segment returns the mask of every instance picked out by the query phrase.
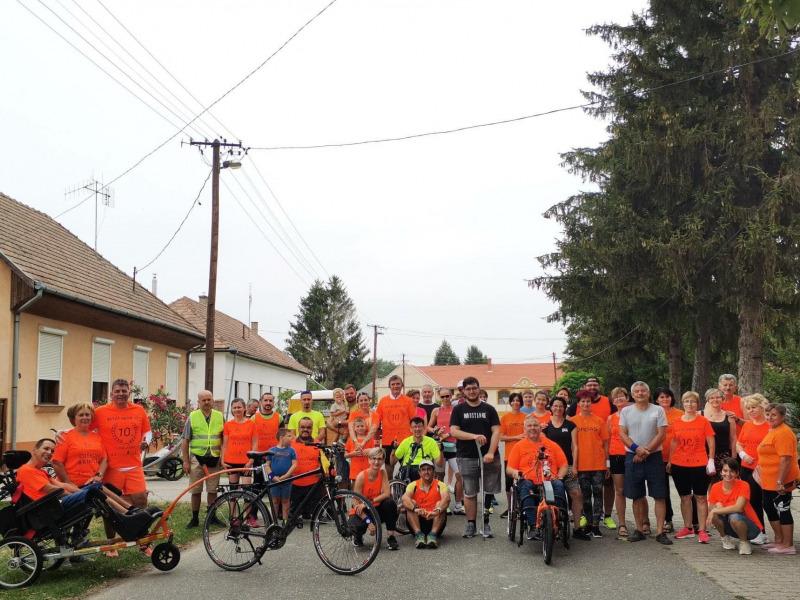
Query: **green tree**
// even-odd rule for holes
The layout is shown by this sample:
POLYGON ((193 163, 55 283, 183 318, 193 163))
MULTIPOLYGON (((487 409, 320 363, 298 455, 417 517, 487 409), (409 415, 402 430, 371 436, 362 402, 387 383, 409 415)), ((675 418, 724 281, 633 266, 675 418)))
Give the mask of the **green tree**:
POLYGON ((434 366, 455 365, 461 364, 459 359, 453 350, 450 344, 444 339, 436 352, 434 358, 434 366))
POLYGON ((470 365, 485 364, 488 362, 488 358, 482 353, 476 345, 472 345, 468 347, 465 357, 464 362, 465 365, 470 365))
POLYGON ((290 325, 289 336, 286 341, 286 350, 293 358, 312 369, 312 378, 329 388, 349 382, 359 382, 364 380, 370 368, 370 363, 365 360, 368 352, 356 315, 356 309, 340 278, 334 275, 325 283, 318 280, 314 282, 306 296, 301 300, 299 313, 290 325))
POLYGON ((382 378, 387 376, 399 365, 392 361, 381 359, 379 358, 377 361, 377 377, 382 378))

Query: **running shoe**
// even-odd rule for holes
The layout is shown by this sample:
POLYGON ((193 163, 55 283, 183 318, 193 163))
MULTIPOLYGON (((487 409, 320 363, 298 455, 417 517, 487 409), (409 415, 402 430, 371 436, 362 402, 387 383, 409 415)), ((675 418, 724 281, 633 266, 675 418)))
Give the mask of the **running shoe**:
POLYGON ((191 529, 195 528, 199 526, 199 521, 196 519, 192 518, 190 520, 185 527, 187 529, 191 529))
POLYGON ((415 547, 418 549, 422 549, 426 548, 426 542, 425 535, 421 532, 417 532, 415 535, 415 547))
POLYGON ((438 538, 436 534, 437 533, 431 532, 427 537, 427 547, 430 549, 434 549, 438 548, 438 538))
POLYGON ((603 536, 599 528, 599 526, 593 526, 591 529, 591 533, 592 537, 597 538, 602 538, 603 536))
POLYGON ((354 534, 353 537, 352 542, 354 547, 364 547, 363 536, 358 534, 354 534))
POLYGON ((501 519, 507 519, 509 511, 507 510, 506 510, 502 512, 500 516, 501 519))
POLYGON ((387 541, 387 543, 388 549, 394 551, 399 550, 399 545, 395 536, 388 536, 387 541))
POLYGON ((721 538, 723 549, 728 550, 736 550, 736 544, 731 536, 725 536, 721 538))
POLYGON ((646 539, 646 537, 640 530, 636 530, 631 534, 627 538, 629 542, 635 542, 642 541, 646 539))
POLYGON ((590 533, 583 529, 578 529, 573 532, 572 537, 580 540, 589 541, 593 538, 590 533))
POLYGON ((529 528, 526 534, 526 539, 530 541, 532 541, 538 539, 538 530, 534 528, 529 528))
POLYGON ((586 516, 581 516, 580 523, 580 527, 585 529, 588 523, 586 516))
POLYGON ((493 514, 494 510, 493 506, 490 506, 484 511, 489 514, 493 514))
POLYGON ((607 529, 612 530, 618 529, 616 524, 611 516, 605 516, 603 520, 603 524, 607 529))
MULTIPOLYGON (((246 522, 252 527, 257 527, 259 526, 257 518, 252 514, 251 514, 246 518, 246 522)), ((212 524, 215 524, 213 519, 217 519, 215 515, 211 520, 212 524)))
POLYGON ((672 541, 667 534, 662 532, 662 533, 657 535, 655 539, 659 543, 665 545, 672 545, 673 543, 672 541))
POLYGON ((750 544, 761 545, 769 543, 769 539, 765 532, 760 532, 756 537, 750 540, 750 544))
POLYGON ((673 536, 677 539, 686 539, 695 537, 695 533, 693 529, 684 526, 679 532, 673 536))
POLYGON ((463 505, 457 504, 456 504, 453 510, 453 514, 456 515, 465 515, 466 513, 464 508, 463 505))
POLYGON ((476 536, 477 535, 477 531, 476 524, 474 523, 468 523, 465 532, 462 537, 465 538, 471 538, 476 536))
POLYGON ((698 542, 706 544, 710 543, 710 540, 709 535, 706 531, 702 530, 701 530, 698 535, 698 542))
POLYGON ((748 555, 752 554, 752 549, 751 545, 749 541, 742 541, 739 546, 739 554, 742 555, 748 555))
POLYGON ((491 500, 491 505, 494 506, 498 506, 499 504, 498 500, 493 496, 491 500))
POLYGON ((493 534, 489 523, 488 522, 484 524, 483 528, 483 532, 482 534, 483 538, 493 538, 493 534))

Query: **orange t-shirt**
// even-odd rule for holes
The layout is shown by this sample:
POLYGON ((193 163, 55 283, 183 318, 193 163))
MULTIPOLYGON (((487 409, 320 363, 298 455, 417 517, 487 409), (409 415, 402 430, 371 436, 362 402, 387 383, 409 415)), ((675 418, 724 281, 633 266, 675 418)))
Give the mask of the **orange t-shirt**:
POLYGON ((119 409, 112 403, 98 407, 95 411, 90 429, 97 429, 108 455, 109 467, 116 469, 124 469, 142 466, 141 451, 139 447, 145 433, 151 431, 149 420, 145 411, 142 406, 129 402, 124 409, 119 409))
POLYGON ((741 397, 737 395, 734 395, 732 401, 725 401, 724 398, 720 408, 724 411, 729 411, 734 413, 739 419, 743 419, 744 417, 741 404, 741 397))
POLYGON ((370 481, 366 472, 364 472, 363 483, 361 494, 374 503, 374 499, 382 493, 382 489, 383 475, 382 471, 379 471, 377 476, 374 481, 370 481))
POLYGON ((798 465, 797 439, 791 429, 785 423, 774 429, 770 429, 758 447, 758 456, 763 490, 776 491, 776 485, 780 461, 781 456, 791 456, 789 469, 784 479, 784 484, 788 485, 800 477, 800 469, 798 465))
POLYGON ((33 501, 35 501, 47 495, 47 493, 41 489, 52 482, 44 469, 34 467, 26 463, 19 468, 16 473, 16 480, 23 485, 23 494, 33 501))
POLYGON ((348 422, 353 422, 356 418, 361 417, 365 420, 366 427, 368 433, 372 426, 380 427, 380 416, 374 411, 370 412, 369 416, 365 416, 359 409, 355 411, 350 413, 348 418, 348 422))
POLYGON ((675 420, 673 424, 673 440, 677 440, 677 446, 671 458, 671 463, 678 466, 691 467, 706 466, 709 458, 706 446, 706 437, 716 435, 709 421, 703 415, 697 415, 695 419, 687 422, 682 419, 675 420))
POLYGON ((416 416, 416 409, 411 399, 402 394, 395 399, 388 395, 382 398, 379 402, 376 411, 380 419, 382 430, 382 445, 386 446, 395 441, 401 441, 411 435, 410 420, 416 416))
POLYGON ((64 441, 57 445, 51 459, 63 463, 68 477, 76 486, 80 487, 99 472, 99 466, 103 458, 107 458, 107 454, 100 437, 97 433, 90 432, 85 437, 73 429, 62 436, 64 441))
MULTIPOLYGON (((601 418, 604 424, 612 413, 612 403, 608 397, 601 395, 597 403, 592 403, 590 410, 593 414, 601 418)), ((578 406, 576 416, 580 414, 580 409, 578 406)))
POLYGON ((255 434, 258 438, 257 446, 257 450, 261 452, 266 451, 278 444, 277 433, 282 423, 282 418, 277 412, 273 412, 270 416, 266 417, 259 411, 253 415, 252 419, 255 429, 255 434))
POLYGON ((405 491, 410 494, 413 501, 422 509, 428 511, 432 511, 441 500, 447 489, 446 485, 434 478, 429 489, 425 491, 422 487, 422 479, 409 483, 405 491))
POLYGON ((576 466, 578 471, 598 471, 606 469, 606 457, 603 442, 609 439, 609 433, 604 420, 595 414, 585 417, 579 414, 569 419, 576 425, 578 454, 578 462, 576 466))
POLYGON ((675 421, 681 417, 685 412, 672 406, 670 411, 665 410, 668 425, 667 427, 665 439, 662 443, 662 456, 665 463, 669 461, 669 457, 670 447, 673 435, 673 425, 675 421))
POLYGON ((227 441, 225 455, 222 460, 228 464, 246 464, 250 459, 246 456, 247 452, 252 450, 253 442, 253 438, 256 434, 255 429, 255 423, 251 420, 247 420, 241 423, 237 423, 234 419, 225 423, 222 434, 224 439, 223 441, 227 441))
POLYGON ((543 427, 547 425, 550 421, 551 417, 551 413, 546 411, 545 415, 540 416, 535 414, 536 413, 530 413, 532 414, 537 418, 543 427))
MULTIPOLYGON (((320 451, 317 447, 311 446, 307 446, 299 440, 295 440, 292 445, 296 452, 298 461, 296 470, 292 476, 297 476, 318 469, 320 465, 319 459, 320 455, 320 451)), ((310 486, 317 482, 319 475, 310 475, 291 482, 295 485, 302 486, 310 486)))
MULTIPOLYGON (((511 436, 517 436, 523 434, 524 430, 524 421, 527 415, 521 412, 516 414, 507 411, 500 419, 500 431, 502 435, 511 436)), ((509 441, 504 442, 505 456, 507 460, 510 453, 519 440, 509 441)))
POLYGON ((616 456, 625 456, 626 452, 626 448, 619 435, 619 424, 620 412, 617 412, 610 415, 607 421, 607 428, 609 431, 609 454, 616 456))
POLYGON ((750 502, 750 487, 748 483, 740 479, 735 479, 732 491, 726 494, 723 488, 723 482, 721 481, 712 485, 707 497, 708 503, 713 506, 720 502, 723 507, 734 505, 740 497, 744 497, 746 501, 744 509, 744 514, 755 524, 761 529, 763 525, 754 510, 750 502))
POLYGON ((743 468, 754 469, 758 466, 758 447, 770 429, 769 424, 765 421, 758 426, 751 421, 746 421, 742 426, 737 440, 742 446, 744 451, 756 461, 750 464, 746 464, 742 461, 741 465, 743 468))
POLYGON ((533 468, 538 459, 540 447, 544 446, 547 453, 553 479, 561 467, 568 464, 563 450, 554 442, 541 435, 539 442, 531 442, 527 437, 517 443, 507 458, 508 467, 522 472, 524 478, 533 481, 534 485, 542 483, 538 475, 538 469, 533 468))
POLYGON ((359 473, 363 471, 369 467, 369 457, 367 456, 367 452, 374 447, 374 438, 365 443, 363 441, 364 438, 357 439, 349 438, 345 445, 345 450, 349 453, 355 451, 355 442, 361 443, 364 450, 364 456, 353 456, 349 457, 350 465, 349 479, 355 480, 359 473))

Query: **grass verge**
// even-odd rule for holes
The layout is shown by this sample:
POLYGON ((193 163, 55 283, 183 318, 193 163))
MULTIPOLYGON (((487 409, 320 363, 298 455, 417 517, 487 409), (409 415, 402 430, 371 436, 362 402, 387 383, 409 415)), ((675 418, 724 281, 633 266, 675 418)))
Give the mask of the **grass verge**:
MULTIPOLYGON (((2 600, 49 600, 82 597, 95 589, 119 579, 127 578, 144 569, 153 568, 149 558, 132 548, 119 551, 120 556, 116 559, 108 559, 102 554, 89 554, 94 562, 63 566, 52 572, 43 571, 41 576, 35 584, 25 589, 2 591, 2 600)), ((188 503, 179 503, 168 520, 175 533, 173 542, 182 549, 192 542, 202 537, 202 527, 188 530, 184 527, 191 517, 191 510, 188 503)), ((91 540, 102 539, 104 535, 102 519, 95 519, 91 526, 91 540)), ((169 504, 157 504, 165 509, 169 504)))

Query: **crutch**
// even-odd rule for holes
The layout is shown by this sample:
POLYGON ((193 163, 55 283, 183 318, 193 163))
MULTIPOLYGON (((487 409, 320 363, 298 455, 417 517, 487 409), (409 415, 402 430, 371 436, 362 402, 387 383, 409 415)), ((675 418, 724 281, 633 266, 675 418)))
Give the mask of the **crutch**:
POLYGON ((484 540, 486 539, 483 535, 484 531, 485 507, 484 482, 483 457, 481 450, 481 444, 475 439, 480 467, 479 490, 479 499, 477 515, 480 523, 479 533, 484 540))

